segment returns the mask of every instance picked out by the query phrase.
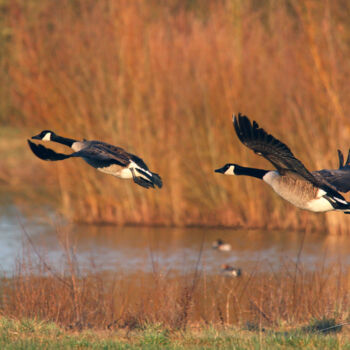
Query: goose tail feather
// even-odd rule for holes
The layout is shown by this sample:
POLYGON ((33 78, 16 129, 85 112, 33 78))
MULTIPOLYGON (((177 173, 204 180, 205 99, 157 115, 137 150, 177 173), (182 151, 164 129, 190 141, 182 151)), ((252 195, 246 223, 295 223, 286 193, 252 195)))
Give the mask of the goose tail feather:
POLYGON ((159 187, 157 188, 162 188, 162 184, 163 186, 161 178, 158 174, 154 173, 152 173, 152 182, 157 186, 159 187))
POLYGON ((146 182, 151 184, 151 186, 149 186, 154 188, 154 184, 155 185, 159 188, 163 187, 162 186, 162 182, 161 178, 158 174, 147 171, 140 168, 135 168, 136 172, 140 174, 139 176, 134 176, 134 180, 136 183, 135 178, 139 178, 146 182))

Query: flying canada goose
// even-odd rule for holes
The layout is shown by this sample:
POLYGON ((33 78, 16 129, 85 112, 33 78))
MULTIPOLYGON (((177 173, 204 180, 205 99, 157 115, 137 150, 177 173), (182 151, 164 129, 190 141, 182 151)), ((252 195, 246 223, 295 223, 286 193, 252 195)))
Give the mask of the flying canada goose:
POLYGON ((230 244, 228 243, 226 243, 221 239, 220 238, 216 240, 212 243, 212 248, 221 251, 231 251, 232 248, 230 244))
POLYGON ((53 141, 67 146, 72 148, 74 152, 70 154, 64 154, 56 152, 39 144, 36 144, 28 140, 29 145, 33 153, 42 160, 55 161, 62 160, 73 157, 80 157, 85 160, 88 164, 100 171, 124 179, 132 179, 137 184, 146 188, 157 186, 160 188, 162 187, 162 181, 159 175, 151 172, 142 159, 132 154, 127 152, 123 149, 100 141, 86 141, 88 140, 79 141, 59 136, 52 131, 46 130, 31 138, 44 141, 53 141))
POLYGON ((350 151, 347 161, 343 164, 344 159, 342 153, 338 149, 339 163, 339 169, 329 170, 326 169, 318 171, 309 172, 299 160, 295 158, 293 154, 287 146, 261 128, 254 120, 252 124, 247 116, 238 114, 238 119, 233 115, 233 122, 236 133, 241 142, 257 154, 262 156, 271 162, 277 170, 265 170, 245 167, 230 163, 214 171, 227 175, 245 175, 255 177, 263 180, 272 187, 277 194, 297 207, 315 212, 323 212, 335 210, 342 211, 348 215, 350 212, 350 205, 338 191, 346 193, 350 190, 350 151))

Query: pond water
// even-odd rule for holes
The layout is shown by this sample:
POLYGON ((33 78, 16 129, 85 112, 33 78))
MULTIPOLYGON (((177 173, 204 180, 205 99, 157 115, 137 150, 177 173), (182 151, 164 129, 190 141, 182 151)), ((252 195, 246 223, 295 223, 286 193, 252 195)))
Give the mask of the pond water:
POLYGON ((29 252, 37 259, 38 254, 58 269, 64 268, 64 242, 69 241, 69 245, 74 251, 82 271, 122 271, 127 273, 150 272, 155 268, 162 271, 176 271, 180 273, 192 272, 200 259, 199 267, 209 274, 219 273, 221 264, 229 264, 248 272, 255 271, 259 272, 278 271, 287 263, 297 262, 298 256, 300 263, 307 269, 314 269, 320 266, 332 264, 340 264, 345 267, 350 264, 350 237, 336 236, 314 233, 250 230, 243 230, 208 228, 125 227, 85 225, 68 225, 57 219, 48 217, 25 217, 15 205, 6 205, 0 206, 0 271, 8 275, 12 273, 16 265, 16 259, 29 252), (219 238, 230 244, 232 249, 226 253, 212 249, 212 242, 219 238))

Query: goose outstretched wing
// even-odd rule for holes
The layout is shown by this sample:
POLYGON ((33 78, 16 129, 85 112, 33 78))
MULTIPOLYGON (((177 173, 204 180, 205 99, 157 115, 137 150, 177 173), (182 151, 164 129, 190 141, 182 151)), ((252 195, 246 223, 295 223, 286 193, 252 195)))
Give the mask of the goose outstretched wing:
POLYGON ((314 171, 313 174, 316 176, 320 176, 336 189, 338 191, 345 193, 350 191, 350 149, 349 151, 347 159, 344 164, 344 158, 342 152, 338 149, 339 165, 339 169, 323 169, 318 171, 314 171))
POLYGON ((289 147, 262 129, 254 120, 252 124, 248 118, 248 117, 238 114, 238 118, 234 116, 233 119, 234 127, 237 135, 241 142, 257 154, 262 156, 271 162, 282 175, 286 171, 293 171, 312 183, 317 186, 323 185, 325 183, 320 183, 320 180, 314 177, 297 158, 295 158, 289 147))
POLYGON ((133 154, 129 153, 122 148, 104 142, 98 141, 85 141, 86 145, 83 149, 73 154, 72 156, 85 158, 84 159, 91 165, 95 167, 105 167, 110 165, 115 164, 122 166, 127 166, 132 161, 145 170, 149 171, 149 169, 143 160, 137 156, 133 154))
POLYGON ((72 156, 77 157, 81 157, 85 159, 89 164, 97 168, 102 167, 106 167, 115 164, 122 166, 127 166, 130 162, 130 157, 129 153, 122 148, 104 143, 99 141, 87 141, 88 144, 82 149, 72 154, 72 156))

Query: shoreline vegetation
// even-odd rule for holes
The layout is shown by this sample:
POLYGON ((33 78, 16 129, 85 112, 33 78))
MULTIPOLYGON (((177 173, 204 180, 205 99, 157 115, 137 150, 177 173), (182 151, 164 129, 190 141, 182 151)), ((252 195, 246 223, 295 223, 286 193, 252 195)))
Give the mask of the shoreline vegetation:
POLYGON ((257 272, 245 273, 238 278, 204 274, 199 251, 197 267, 191 272, 180 274, 163 269, 153 262, 153 273, 124 274, 122 270, 106 273, 95 273, 93 260, 90 269, 84 270, 79 264, 68 234, 63 232, 59 239, 62 250, 62 261, 59 267, 53 266, 32 244, 28 236, 28 244, 23 247, 23 257, 17 260, 16 268, 11 275, 2 277, 0 281, 0 347, 8 349, 29 348, 41 349, 76 348, 134 349, 145 348, 189 349, 218 348, 320 349, 349 349, 350 339, 349 291, 350 269, 339 264, 309 271, 300 263, 283 262, 281 270, 262 273, 257 272))
MULTIPOLYGON (((243 147, 234 135, 231 118, 232 113, 243 112, 285 142, 310 170, 337 167, 337 148, 346 153, 349 148, 349 60, 350 6, 348 1, 264 1, 160 1, 64 0, 59 2, 23 0, 1 2, 1 10, 6 14, 1 21, 0 60, 2 81, 7 82, 0 90, 0 121, 7 126, 3 132, 5 140, 13 139, 15 150, 10 149, 5 141, 0 142, 5 159, 0 165, 0 182, 10 189, 22 188, 27 200, 37 203, 48 199, 68 220, 91 223, 181 226, 204 225, 252 228, 314 230, 337 234, 349 234, 350 217, 339 213, 315 214, 297 209, 276 196, 270 188, 254 179, 219 176, 213 170, 228 162, 270 169, 270 164, 243 147), (44 129, 51 129, 64 136, 80 139, 99 139, 122 147, 142 157, 165 181, 162 191, 147 191, 127 182, 96 172, 81 161, 43 162, 31 155, 24 139, 44 129)), ((70 151, 56 144, 52 147, 61 152, 70 151)))
POLYGON ((185 330, 170 330, 160 324, 146 325, 139 329, 131 331, 122 330, 114 331, 104 331, 86 330, 79 332, 63 328, 52 322, 43 322, 36 320, 29 320, 25 319, 17 321, 10 318, 0 317, 0 347, 8 349, 86 349, 167 349, 242 349, 335 349, 349 349, 349 339, 348 334, 336 333, 322 334, 315 332, 307 332, 303 330, 295 330, 283 329, 279 331, 269 331, 259 332, 255 330, 240 329, 235 327, 218 327, 198 326, 185 330))
POLYGON ((152 259, 153 271, 149 273, 143 272, 125 273, 121 270, 106 272, 95 272, 93 259, 90 267, 80 266, 68 233, 63 231, 59 237, 62 257, 60 266, 56 267, 45 258, 45 254, 37 250, 24 230, 27 242, 12 274, 1 278, 0 283, 0 314, 5 322, 10 319, 41 324, 53 323, 64 329, 80 332, 86 330, 99 331, 132 332, 145 330, 149 327, 155 327, 162 332, 179 333, 197 328, 205 333, 205 329, 212 328, 213 332, 220 332, 230 329, 235 329, 272 336, 283 335, 289 336, 299 332, 317 335, 328 333, 340 334, 345 337, 349 337, 350 309, 349 289, 350 279, 350 268, 340 263, 326 266, 325 263, 310 271, 299 262, 282 261, 280 269, 263 272, 255 270, 249 273, 244 271, 240 277, 234 278, 218 274, 206 274, 199 251, 196 267, 184 274, 170 268, 165 269, 152 259))

